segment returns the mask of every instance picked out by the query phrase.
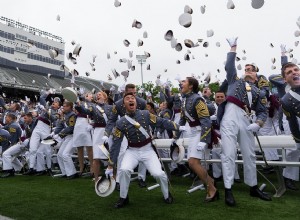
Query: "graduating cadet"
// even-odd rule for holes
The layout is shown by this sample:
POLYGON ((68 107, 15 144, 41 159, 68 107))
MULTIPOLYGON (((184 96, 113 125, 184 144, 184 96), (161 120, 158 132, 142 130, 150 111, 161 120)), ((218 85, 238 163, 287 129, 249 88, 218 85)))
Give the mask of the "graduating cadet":
POLYGON ((271 199, 268 195, 264 194, 257 186, 257 178, 255 160, 255 143, 253 133, 256 133, 262 127, 267 115, 266 106, 262 103, 265 103, 265 97, 254 84, 254 76, 256 76, 256 72, 251 69, 245 72, 245 76, 244 79, 238 79, 235 65, 237 38, 228 40, 231 50, 227 55, 227 59, 225 68, 227 73, 226 78, 228 82, 227 102, 222 103, 218 110, 219 115, 220 127, 222 142, 222 153, 221 157, 222 161, 222 167, 225 189, 225 203, 230 206, 234 206, 236 203, 231 190, 234 178, 236 151, 236 143, 238 142, 243 156, 244 168, 244 180, 246 184, 250 186, 250 195, 261 199, 270 201, 271 199), (251 110, 254 110, 256 114, 256 121, 252 122, 249 119, 251 110))
MULTIPOLYGON (((152 114, 147 110, 137 110, 137 101, 134 94, 130 93, 126 93, 123 99, 126 110, 126 114, 117 121, 113 134, 113 142, 110 151, 111 158, 114 164, 117 162, 118 155, 124 135, 127 137, 128 143, 128 147, 124 153, 124 157, 120 166, 120 198, 115 205, 116 208, 120 208, 129 203, 128 192, 131 174, 136 166, 141 162, 142 162, 152 175, 158 182, 160 184, 164 199, 165 202, 169 204, 173 202, 173 196, 169 193, 167 176, 161 167, 161 164, 154 149, 151 145, 151 138, 149 126, 154 127, 164 127, 167 129, 178 130, 178 126, 174 122, 160 118, 152 114)), ((106 175, 112 175, 112 165, 111 163, 106 171, 106 175)))
POLYGON ((187 121, 190 127, 189 139, 188 154, 188 162, 190 167, 207 187, 207 194, 205 200, 207 202, 211 202, 219 198, 219 193, 214 186, 214 181, 208 174, 205 168, 201 166, 200 160, 205 158, 205 152, 208 145, 211 141, 211 123, 208 108, 203 98, 198 95, 199 88, 199 84, 196 79, 191 77, 187 77, 181 84, 182 100, 183 106, 182 104, 180 123, 180 130, 184 130, 184 127, 187 121))

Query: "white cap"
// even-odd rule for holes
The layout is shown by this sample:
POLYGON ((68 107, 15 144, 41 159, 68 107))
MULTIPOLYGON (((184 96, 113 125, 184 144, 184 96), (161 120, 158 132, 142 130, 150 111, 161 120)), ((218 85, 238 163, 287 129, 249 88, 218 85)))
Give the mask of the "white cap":
POLYGON ((144 51, 145 56, 148 58, 151 56, 149 52, 144 51))
POLYGON ((189 6, 187 4, 184 8, 184 13, 187 13, 192 14, 193 13, 193 9, 189 6))
POLYGON ((119 62, 122 63, 126 63, 127 61, 127 59, 125 58, 119 59, 119 62))
POLYGON ((205 48, 209 46, 209 43, 208 42, 204 42, 203 44, 203 48, 204 46, 205 48))
POLYGON ((112 81, 112 77, 108 74, 108 81, 112 81))
POLYGON ((47 76, 50 80, 51 77, 51 74, 49 73, 48 72, 47 76))
POLYGON ((273 70, 277 69, 276 68, 276 66, 272 65, 271 68, 273 70))
POLYGON ((117 7, 121 6, 121 2, 120 2, 117 0, 115 0, 114 5, 116 7, 117 7))
POLYGON ((129 71, 127 69, 126 71, 122 71, 121 74, 122 75, 127 78, 129 75, 129 71))
POLYGON ((176 64, 180 64, 181 63, 179 59, 178 61, 177 59, 176 64))
POLYGON ((112 69, 112 72, 115 78, 115 79, 121 75, 114 69, 112 69))
POLYGON ((227 4, 227 8, 230 9, 234 9, 235 7, 235 6, 232 0, 228 0, 227 4))
POLYGON ((296 48, 299 44, 299 41, 296 41, 294 45, 295 45, 296 48))
POLYGON ((133 51, 129 51, 129 57, 132 58, 133 56, 133 51))
POLYGON ((134 64, 131 68, 131 71, 135 71, 135 67, 134 64))
POLYGON ((123 39, 123 43, 127 48, 130 44, 130 43, 126 38, 124 41, 123 39))
POLYGON ((174 36, 171 40, 171 47, 174 49, 176 47, 177 43, 177 39, 174 38, 174 36))
POLYGON ((204 5, 200 7, 200 10, 202 14, 204 14, 206 10, 206 6, 204 5))
POLYGON ((272 58, 271 61, 273 64, 276 62, 276 58, 272 58))
POLYGON ((147 65, 146 69, 149 70, 150 70, 150 64, 147 64, 147 65))
POLYGON ((209 30, 207 30, 207 37, 212 37, 214 35, 214 31, 211 29, 209 30))
POLYGON ((179 52, 180 51, 182 50, 182 46, 181 43, 177 43, 175 47, 175 50, 179 52))
POLYGON ((107 53, 107 59, 110 59, 110 53, 107 53))
POLYGON ((32 84, 35 84, 35 80, 32 80, 32 84))
POLYGON ((77 56, 79 56, 79 54, 82 48, 80 44, 77 44, 73 51, 73 54, 77 56))
POLYGON ((135 28, 139 29, 142 28, 142 23, 138 21, 135 19, 134 20, 132 24, 132 27, 135 28))
POLYGON ((57 15, 56 20, 59 21, 60 21, 60 15, 57 15))
POLYGON ((221 46, 220 42, 216 42, 216 46, 219 47, 221 46))
POLYGON ((89 74, 91 73, 87 72, 85 73, 87 77, 91 75, 89 74))
POLYGON ((294 37, 299 37, 300 35, 300 31, 298 29, 297 31, 295 31, 294 35, 296 36, 294 37))
POLYGON ((164 38, 165 40, 170 41, 173 39, 173 31, 171 30, 169 30, 165 33, 164 38))
POLYGON ((244 57, 243 55, 242 60, 246 60, 247 59, 245 55, 244 57))
POLYGON ((193 41, 189 39, 185 39, 184 42, 185 46, 189 48, 195 47, 194 46, 194 45, 193 41))
POLYGON ((274 48, 274 47, 273 43, 270 43, 270 47, 274 48))
POLYGON ((182 13, 184 14, 180 15, 179 20, 179 24, 185 27, 186 28, 190 27, 192 23, 192 18, 191 14, 187 13, 182 13))
POLYGON ((254 9, 260 9, 264 4, 264 0, 252 0, 252 3, 251 4, 254 9))
POLYGON ((242 70, 242 68, 241 64, 238 64, 237 68, 238 70, 242 70))
POLYGON ((131 69, 132 65, 132 61, 131 60, 127 60, 127 63, 128 69, 131 69))
POLYGON ((72 45, 75 45, 76 43, 73 39, 71 42, 72 45))
POLYGON ((190 58, 189 54, 185 54, 184 56, 184 60, 189 61, 190 59, 190 58))
POLYGON ((143 41, 140 39, 138 39, 137 44, 138 47, 143 46, 143 41))
POLYGON ((143 38, 148 38, 148 34, 147 31, 144 31, 143 34, 143 38))

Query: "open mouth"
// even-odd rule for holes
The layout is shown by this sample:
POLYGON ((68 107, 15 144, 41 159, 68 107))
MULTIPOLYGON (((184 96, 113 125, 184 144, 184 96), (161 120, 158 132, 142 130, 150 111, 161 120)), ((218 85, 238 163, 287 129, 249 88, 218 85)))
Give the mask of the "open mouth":
POLYGON ((134 103, 129 103, 129 106, 132 107, 134 106, 134 103))
POLYGON ((300 79, 300 77, 298 76, 294 76, 293 79, 293 81, 299 81, 300 79))

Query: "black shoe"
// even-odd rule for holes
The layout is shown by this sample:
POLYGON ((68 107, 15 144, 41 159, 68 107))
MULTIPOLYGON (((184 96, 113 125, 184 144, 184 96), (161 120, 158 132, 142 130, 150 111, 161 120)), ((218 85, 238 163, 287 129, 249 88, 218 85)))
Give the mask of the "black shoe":
POLYGON ((285 182, 286 189, 287 188, 291 190, 298 191, 299 190, 295 184, 295 181, 291 179, 287 178, 284 178, 285 182))
POLYGON ((229 206, 235 206, 236 204, 235 200, 233 196, 232 191, 231 189, 226 189, 225 187, 225 203, 229 206))
POLYGON ((165 203, 170 204, 172 204, 174 200, 174 199, 170 192, 169 193, 168 198, 164 199, 165 203))
POLYGON ((1 175, 1 178, 13 177, 14 175, 14 170, 12 169, 10 170, 3 171, 5 172, 5 173, 1 175))
POLYGON ((217 189, 214 195, 215 196, 210 197, 206 197, 204 201, 208 203, 208 202, 212 202, 216 200, 219 200, 219 192, 217 189))
POLYGON ((178 164, 178 171, 177 176, 182 176, 191 172, 190 171, 184 164, 178 164))
POLYGON ((36 172, 35 176, 42 176, 46 174, 47 173, 44 169, 43 171, 40 171, 36 172))
POLYGON ((129 204, 129 199, 128 195, 125 199, 123 198, 118 198, 120 199, 116 202, 118 203, 115 203, 114 207, 117 208, 123 208, 125 205, 129 204))
POLYGON ((170 176, 171 175, 177 176, 179 174, 179 170, 180 169, 176 168, 174 170, 170 172, 170 176))
POLYGON ((265 193, 262 192, 257 186, 258 185, 251 187, 250 190, 250 196, 255 197, 257 197, 261 199, 266 201, 270 201, 272 200, 270 196, 265 193))
POLYGON ((144 188, 148 186, 147 185, 145 181, 141 179, 138 178, 138 184, 140 188, 144 188))
POLYGON ((273 166, 266 166, 268 167, 263 167, 262 173, 263 172, 265 174, 270 174, 275 172, 275 171, 273 166))
POLYGON ((32 168, 31 167, 28 171, 23 174, 24 175, 35 175, 36 174, 36 170, 35 170, 32 168))
POLYGON ((234 179, 234 182, 237 183, 242 183, 242 180, 240 179, 234 179))
POLYGON ((115 189, 116 191, 120 191, 120 184, 117 182, 116 181, 116 185, 115 189))
POLYGON ((79 177, 78 173, 76 173, 70 176, 67 176, 67 180, 71 180, 76 178, 80 178, 79 177))

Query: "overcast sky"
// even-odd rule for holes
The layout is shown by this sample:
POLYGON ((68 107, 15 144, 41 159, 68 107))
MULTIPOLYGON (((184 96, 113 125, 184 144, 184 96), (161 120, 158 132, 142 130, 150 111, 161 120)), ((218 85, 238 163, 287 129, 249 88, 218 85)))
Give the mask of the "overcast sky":
MULTIPOLYGON (((238 57, 244 57, 242 50, 246 50, 247 61, 239 61, 243 66, 247 63, 256 63, 260 69, 260 74, 269 75, 280 71, 280 44, 283 43, 294 49, 293 56, 300 59, 300 54, 298 48, 294 46, 295 41, 300 40, 294 36, 294 32, 299 29, 296 24, 299 15, 300 0, 265 0, 264 6, 260 9, 256 10, 251 7, 251 0, 233 0, 236 7, 233 11, 226 8, 227 0, 175 0, 119 0, 123 4, 117 9, 114 5, 114 0, 25 0, 1 1, 0 15, 4 16, 62 37, 66 43, 65 47, 66 53, 74 50, 70 42, 74 40, 82 45, 82 50, 76 66, 66 61, 66 65, 79 71, 80 75, 85 75, 86 71, 90 72, 92 78, 107 81, 107 76, 113 67, 119 72, 127 70, 127 64, 119 63, 120 58, 129 58, 128 51, 134 51, 134 63, 137 69, 129 75, 128 82, 141 84, 140 67, 135 59, 135 55, 142 54, 146 51, 152 54, 146 63, 151 65, 151 70, 147 71, 144 65, 144 81, 155 81, 157 75, 161 73, 163 82, 168 78, 173 82, 176 75, 180 73, 182 77, 211 72, 213 82, 217 74, 220 79, 225 78, 224 63, 229 47, 226 41, 226 37, 238 36, 238 57), (167 30, 173 30, 175 37, 183 44, 184 39, 190 39, 194 41, 201 38, 210 43, 208 48, 198 47, 190 49, 195 58, 186 62, 182 59, 188 48, 184 46, 182 51, 178 52, 171 48, 170 43, 163 39, 167 30), (190 28, 185 28, 179 25, 178 18, 183 13, 185 5, 189 5, 195 11, 192 15, 192 24, 190 28), (131 28, 134 18, 142 22, 142 29, 131 28), (96 71, 92 72, 90 66, 93 54, 97 55, 96 62, 96 71), (213 29, 215 34, 210 38, 205 37, 208 29, 213 29), (141 39, 145 42, 143 47, 137 47, 137 39, 141 39), (273 56, 276 58, 276 70, 271 69, 273 56), (200 9, 201 5, 206 5, 206 14, 201 14, 200 9), (123 43, 124 38, 132 43, 126 48, 123 43), (148 39, 143 39, 143 31, 148 31, 148 39), (108 51, 111 55, 111 59, 105 58, 108 51), (220 42, 222 47, 216 47, 215 42, 220 42), (61 18, 60 22, 56 20, 58 14, 61 18), (182 64, 176 64, 176 60, 180 60, 182 64), (221 73, 217 73, 217 69, 221 69, 221 73), (272 41, 274 48, 269 46, 272 41), (118 54, 114 55, 115 50, 118 54)), ((112 81, 119 85, 124 83, 123 77, 112 81)), ((244 73, 239 71, 240 76, 244 73)))

